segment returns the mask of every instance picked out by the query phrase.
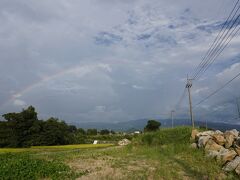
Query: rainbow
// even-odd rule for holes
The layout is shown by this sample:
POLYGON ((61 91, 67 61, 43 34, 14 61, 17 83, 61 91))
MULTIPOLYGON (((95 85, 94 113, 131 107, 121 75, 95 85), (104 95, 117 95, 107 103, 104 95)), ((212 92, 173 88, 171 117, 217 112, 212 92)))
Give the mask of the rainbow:
POLYGON ((23 89, 16 93, 10 96, 1 106, 2 107, 3 107, 9 104, 15 100, 21 97, 25 94, 40 86, 41 86, 46 83, 53 80, 63 76, 67 74, 74 74, 79 77, 81 77, 93 71, 97 68, 101 68, 109 71, 109 66, 108 66, 105 64, 99 63, 101 64, 89 65, 80 65, 76 66, 73 68, 62 70, 52 75, 44 77, 37 82, 34 83, 29 85, 29 86, 23 88, 23 89))

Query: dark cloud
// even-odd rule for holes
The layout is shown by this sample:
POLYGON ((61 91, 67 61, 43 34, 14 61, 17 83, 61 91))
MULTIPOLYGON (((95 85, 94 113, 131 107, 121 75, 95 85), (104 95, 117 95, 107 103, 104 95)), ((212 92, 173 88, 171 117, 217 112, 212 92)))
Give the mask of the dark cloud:
MULTIPOLYGON (((85 121, 122 121, 146 117, 156 117, 160 114, 170 112, 183 92, 186 77, 200 61, 215 36, 233 4, 223 0, 217 0, 202 2, 186 0, 177 1, 173 0, 165 1, 153 0, 149 1, 139 0, 130 1, 126 0, 122 1, 112 0, 68 1, 64 0, 42 1, 14 1, 1 0, 0 5, 0 20, 1 24, 0 33, 0 108, 0 114, 20 110, 28 105, 34 105, 38 109, 40 117, 45 118, 53 115, 68 122, 85 121), (225 7, 220 16, 218 9, 225 7)), ((239 36, 218 60, 216 64, 203 76, 201 81, 194 84, 193 93, 194 102, 199 101, 237 73, 239 66, 239 36)), ((222 120, 235 115, 233 97, 240 96, 238 83, 234 82, 230 87, 195 110, 197 118, 207 118, 217 120, 222 120), (221 107, 225 100, 229 102, 227 106, 221 107)), ((184 110, 178 113, 179 117, 187 117, 187 98, 182 105, 184 110)))

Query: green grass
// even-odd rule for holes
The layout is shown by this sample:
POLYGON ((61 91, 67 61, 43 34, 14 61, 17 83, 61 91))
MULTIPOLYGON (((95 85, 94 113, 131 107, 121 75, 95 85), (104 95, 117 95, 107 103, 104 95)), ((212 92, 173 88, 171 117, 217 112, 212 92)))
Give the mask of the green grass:
POLYGON ((202 179, 203 177, 211 179, 221 176, 225 179, 234 179, 237 177, 233 174, 225 174, 222 170, 220 165, 216 161, 212 159, 206 158, 203 150, 199 149, 192 149, 190 146, 190 140, 191 128, 187 127, 178 127, 180 128, 168 129, 163 129, 157 132, 150 133, 144 134, 135 139, 134 144, 132 148, 133 153, 138 155, 143 156, 147 159, 155 160, 159 162, 159 166, 156 167, 157 170, 155 174, 154 173, 155 178, 161 178, 163 177, 169 179, 182 179, 186 177, 193 179, 202 179))
POLYGON ((0 175, 1 179, 32 179, 32 180, 36 179, 45 178, 57 179, 66 178, 73 179, 78 175, 72 171, 68 166, 61 162, 55 161, 47 161, 42 159, 38 159, 33 157, 28 154, 12 154, 6 153, 8 154, 1 154, 0 157, 0 175))
POLYGON ((101 148, 113 146, 115 144, 80 144, 76 145, 66 145, 50 146, 34 146, 30 148, 33 149, 69 149, 67 150, 76 149, 84 149, 88 148, 86 149, 93 148, 101 148))
POLYGON ((113 146, 113 144, 95 144, 97 145, 91 144, 79 144, 77 145, 68 145, 50 146, 34 146, 30 148, 0 148, 0 153, 9 153, 26 152, 34 152, 51 151, 60 151, 67 150, 84 149, 99 148, 103 148, 113 146))
POLYGON ((78 145, 42 147, 32 147, 30 152, 10 153, 4 153, 0 154, 0 177, 7 179, 74 179, 81 176, 86 176, 90 179, 118 179, 206 179, 237 179, 236 175, 232 173, 224 173, 221 168, 221 165, 214 160, 209 159, 205 157, 203 150, 195 149, 190 148, 190 140, 191 128, 185 127, 170 129, 162 129, 157 132, 143 134, 132 140, 132 144, 125 147, 120 147, 108 145, 78 145), (34 177, 32 178, 24 178, 26 177, 34 177))
POLYGON ((13 153, 24 152, 33 151, 29 149, 31 148, 0 148, 0 154, 3 153, 13 153))
POLYGON ((151 132, 144 134, 141 135, 136 138, 134 142, 135 144, 144 145, 152 145, 157 146, 161 145, 178 144, 188 144, 191 132, 191 128, 185 127, 181 127, 172 129, 165 128, 167 129, 162 129, 159 131, 155 132, 151 132))

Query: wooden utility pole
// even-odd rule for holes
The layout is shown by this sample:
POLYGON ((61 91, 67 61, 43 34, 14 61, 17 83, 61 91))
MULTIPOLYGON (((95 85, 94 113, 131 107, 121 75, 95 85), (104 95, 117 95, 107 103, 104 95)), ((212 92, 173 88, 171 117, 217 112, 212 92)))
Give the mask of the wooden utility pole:
POLYGON ((192 84, 191 79, 187 78, 187 83, 186 88, 188 89, 189 101, 190 116, 192 125, 192 128, 194 128, 194 121, 192 107, 191 91, 192 84))
POLYGON ((172 109, 171 114, 172 125, 172 129, 174 127, 173 116, 175 111, 173 110, 172 109))
POLYGON ((240 107, 239 102, 240 98, 237 98, 237 103, 238 115, 239 120, 240 118, 240 107))
POLYGON ((208 125, 207 120, 206 118, 205 125, 206 131, 208 129, 208 125))

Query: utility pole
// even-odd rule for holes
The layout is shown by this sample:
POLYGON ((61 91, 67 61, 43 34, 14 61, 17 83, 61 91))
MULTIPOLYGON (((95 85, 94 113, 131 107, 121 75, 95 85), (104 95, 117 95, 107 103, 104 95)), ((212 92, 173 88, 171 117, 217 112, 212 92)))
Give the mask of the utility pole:
POLYGON ((189 101, 190 116, 192 125, 192 128, 194 128, 194 121, 192 107, 191 91, 192 83, 192 79, 189 79, 187 76, 187 81, 186 88, 188 89, 189 101))
POLYGON ((173 116, 175 111, 173 110, 172 109, 171 114, 172 125, 172 129, 174 127, 173 116))
POLYGON ((239 120, 240 118, 240 107, 239 102, 240 98, 237 98, 236 102, 237 101, 238 116, 239 120))
POLYGON ((208 128, 207 119, 206 118, 205 125, 206 131, 208 128))

